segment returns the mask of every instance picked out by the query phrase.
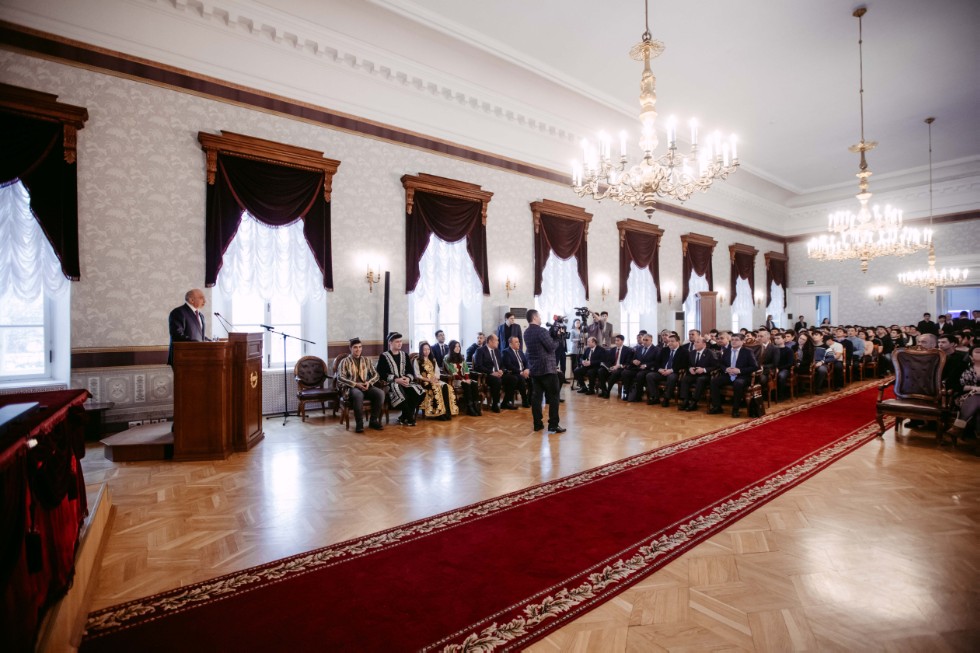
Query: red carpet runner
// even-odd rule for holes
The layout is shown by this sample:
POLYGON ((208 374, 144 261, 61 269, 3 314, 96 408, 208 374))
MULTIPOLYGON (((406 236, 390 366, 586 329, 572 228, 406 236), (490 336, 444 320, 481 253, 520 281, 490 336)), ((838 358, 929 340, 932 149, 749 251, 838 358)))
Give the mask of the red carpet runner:
POLYGON ((90 614, 82 651, 436 651, 517 650, 594 607, 874 437, 874 389, 857 389, 661 448, 565 478, 381 532, 90 614))

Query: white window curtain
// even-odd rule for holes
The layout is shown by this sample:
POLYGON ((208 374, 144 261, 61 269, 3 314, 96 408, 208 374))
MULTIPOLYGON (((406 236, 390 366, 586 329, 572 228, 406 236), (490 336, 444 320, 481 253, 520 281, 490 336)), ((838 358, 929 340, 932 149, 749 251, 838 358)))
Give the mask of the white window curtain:
POLYGON ((770 288, 771 296, 771 302, 767 308, 767 314, 772 315, 776 326, 782 328, 783 326, 784 304, 785 290, 773 281, 770 288))
POLYGON ((219 289, 229 298, 232 294, 253 295, 266 300, 286 296, 302 304, 308 301, 322 299, 324 294, 322 276, 303 233, 303 222, 299 219, 287 226, 274 228, 262 224, 245 212, 237 233, 225 253, 218 281, 219 289))
POLYGON ((448 304, 462 304, 468 309, 481 307, 482 286, 474 268, 472 260, 467 251, 465 238, 451 244, 433 235, 420 262, 420 278, 413 295, 414 301, 435 305, 438 301, 448 304))
POLYGON ((754 300, 748 280, 743 278, 736 279, 736 295, 732 305, 732 309, 733 315, 738 314, 737 321, 739 328, 746 328, 750 330, 753 328, 753 316, 754 300))
POLYGON ((535 308, 541 313, 542 323, 550 321, 554 315, 563 315, 570 318, 574 317, 573 308, 586 305, 585 289, 578 274, 578 263, 576 258, 572 257, 566 260, 558 257, 552 252, 544 268, 542 275, 542 293, 535 298, 535 308))
POLYGON ((0 296, 10 293, 17 299, 27 302, 35 300, 42 292, 56 296, 61 295, 71 284, 62 271, 60 262, 38 222, 30 210, 30 195, 19 180, 0 188, 0 290, 0 296))
POLYGON ((627 295, 621 303, 621 309, 626 313, 639 315, 655 312, 657 308, 656 288, 648 268, 638 268, 635 262, 631 262, 631 271, 627 283, 627 295))
POLYGON ((709 285, 706 276, 698 276, 692 270, 689 282, 689 294, 687 299, 684 303, 685 319, 685 332, 695 328, 700 329, 700 321, 697 308, 698 302, 697 293, 709 290, 709 285))

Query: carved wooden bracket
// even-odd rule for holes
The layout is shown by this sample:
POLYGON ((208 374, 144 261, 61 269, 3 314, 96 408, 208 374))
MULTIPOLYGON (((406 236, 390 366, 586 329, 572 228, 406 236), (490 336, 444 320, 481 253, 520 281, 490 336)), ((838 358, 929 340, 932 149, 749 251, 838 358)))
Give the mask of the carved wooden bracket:
POLYGON ((788 262, 788 256, 782 253, 774 252, 766 252, 764 256, 766 270, 768 271, 770 267, 770 261, 774 260, 779 261, 788 262))
POLYGON ((661 240, 664 230, 659 228, 658 225, 631 219, 616 222, 619 233, 619 243, 621 248, 623 246, 626 232, 631 231, 653 235, 657 237, 657 247, 659 248, 661 240))
POLYGON ((757 249, 748 245, 737 243, 729 245, 730 255, 730 262, 734 263, 736 253, 749 254, 755 257, 758 253, 757 249))
POLYGON ((218 153, 273 163, 284 166, 314 171, 322 171, 324 175, 324 197, 327 202, 331 201, 332 179, 341 162, 326 158, 322 152, 235 133, 222 130, 220 135, 199 132, 198 139, 206 155, 207 183, 213 186, 216 178, 218 153))
POLYGON ((534 232, 538 234, 540 227, 540 219, 542 214, 580 221, 584 222, 584 236, 587 242, 589 224, 594 216, 580 207, 551 200, 545 199, 544 200, 530 203, 534 225, 534 232))
POLYGON ((487 206, 493 195, 492 192, 483 190, 479 185, 424 173, 420 173, 416 176, 404 175, 401 179, 406 195, 406 214, 411 215, 414 207, 414 193, 418 190, 439 195, 481 202, 482 208, 481 212, 482 224, 486 226, 487 216, 487 206))
POLYGON ((73 165, 77 159, 77 132, 83 128, 88 118, 87 108, 57 102, 57 95, 50 94, 5 84, 0 84, 0 110, 52 122, 60 122, 63 126, 63 141, 65 162, 73 165))
POLYGON ((692 233, 681 235, 682 247, 682 256, 686 256, 689 243, 704 245, 709 246, 712 251, 717 244, 716 240, 708 236, 692 233))

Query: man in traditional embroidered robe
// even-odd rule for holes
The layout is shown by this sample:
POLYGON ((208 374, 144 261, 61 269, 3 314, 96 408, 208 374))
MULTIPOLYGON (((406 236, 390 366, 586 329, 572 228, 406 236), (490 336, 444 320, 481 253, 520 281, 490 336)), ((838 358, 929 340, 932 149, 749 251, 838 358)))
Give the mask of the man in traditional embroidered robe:
POLYGON ((400 424, 407 426, 415 426, 417 409, 424 395, 424 391, 414 375, 413 367, 410 362, 409 356, 401 351, 402 343, 402 334, 395 332, 388 334, 387 340, 389 349, 380 356, 377 368, 377 373, 387 384, 388 397, 391 407, 401 408, 400 424))
POLYGON ((370 402, 371 408, 370 428, 376 430, 384 429, 380 420, 384 399, 384 392, 374 384, 378 382, 380 377, 369 359, 362 356, 362 344, 359 338, 352 338, 350 342, 351 354, 340 362, 337 372, 337 380, 341 393, 346 393, 355 417, 355 433, 362 433, 364 429, 364 414, 363 403, 366 398, 370 402))

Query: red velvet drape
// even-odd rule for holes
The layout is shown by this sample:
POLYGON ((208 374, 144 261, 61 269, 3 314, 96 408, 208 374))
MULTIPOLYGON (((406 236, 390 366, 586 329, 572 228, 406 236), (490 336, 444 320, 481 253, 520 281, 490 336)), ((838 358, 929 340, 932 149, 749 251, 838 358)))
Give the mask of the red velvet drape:
POLYGON ((426 250, 433 234, 447 242, 456 242, 466 237, 467 251, 472 261, 478 277, 481 281, 484 295, 490 295, 488 269, 486 227, 482 219, 483 205, 481 201, 464 199, 416 190, 413 196, 413 212, 406 215, 406 293, 414 292, 420 279, 420 261, 426 250))
POLYGON ((712 260, 713 246, 688 242, 687 251, 683 258, 683 274, 681 303, 685 302, 690 292, 689 284, 692 271, 699 276, 706 276, 709 290, 713 290, 713 273, 712 260))
MULTIPOLYGON (((786 260, 770 259, 767 266, 766 295, 766 306, 772 303, 771 291, 772 283, 774 282, 785 290, 787 281, 786 260)), ((787 299, 785 291, 784 294, 784 309, 787 305, 787 299)))
POLYGON ((63 124, 0 111, 0 136, 3 142, 3 155, 0 159, 0 185, 7 185, 19 179, 30 193, 30 207, 61 263, 62 271, 69 280, 76 281, 80 279, 78 235, 77 186, 77 167, 65 161, 63 124))
POLYGON ((224 253, 237 232, 243 211, 247 211, 261 223, 274 227, 286 226, 298 219, 303 219, 304 234, 322 274, 324 289, 333 290, 331 245, 330 204, 324 197, 324 172, 306 170, 269 162, 247 159, 224 153, 218 153, 215 184, 207 186, 206 242, 206 287, 214 287, 221 268, 224 253))
POLYGON ((734 301, 736 294, 736 284, 738 278, 747 279, 749 283, 752 294, 753 302, 755 293, 754 280, 754 273, 755 255, 747 252, 735 252, 731 265, 730 286, 730 295, 731 301, 734 301))
POLYGON ((542 291, 543 270, 552 251, 560 258, 566 260, 574 256, 577 260, 579 276, 585 289, 585 298, 589 298, 587 241, 586 236, 586 222, 542 213, 537 231, 534 236, 535 271, 534 282, 534 295, 539 296, 542 291))
POLYGON ((619 301, 624 301, 627 295, 628 281, 631 270, 631 262, 635 262, 638 267, 642 268, 646 267, 651 275, 657 292, 657 302, 661 301, 659 281, 659 251, 660 237, 654 234, 630 230, 628 228, 623 231, 623 237, 620 248, 619 261, 620 268, 619 281, 619 301))

